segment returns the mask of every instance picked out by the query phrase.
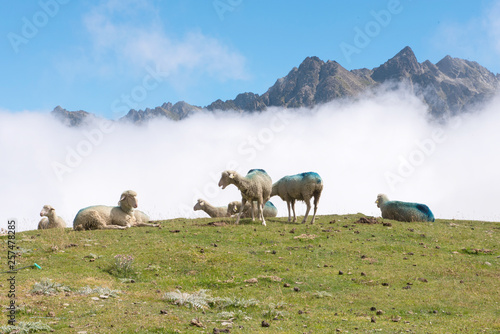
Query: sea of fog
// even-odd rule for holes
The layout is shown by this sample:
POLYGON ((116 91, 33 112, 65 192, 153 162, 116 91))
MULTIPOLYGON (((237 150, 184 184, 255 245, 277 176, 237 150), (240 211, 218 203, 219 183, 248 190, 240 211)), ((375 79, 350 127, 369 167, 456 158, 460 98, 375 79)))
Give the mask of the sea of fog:
MULTIPOLYGON (((116 205, 122 191, 130 189, 138 192, 139 208, 155 219, 206 217, 205 213, 192 210, 196 200, 202 198, 216 206, 226 206, 228 202, 241 199, 239 191, 232 185, 223 190, 217 186, 222 170, 231 169, 243 174, 254 168, 265 169, 274 181, 286 175, 315 171, 322 176, 325 183, 317 214, 339 214, 360 213, 380 217, 375 201, 378 193, 386 193, 390 199, 426 203, 437 218, 500 221, 500 102, 499 98, 469 114, 452 118, 444 124, 429 120, 424 104, 405 89, 367 95, 353 102, 336 101, 310 109, 291 110, 272 108, 262 113, 242 114, 235 112, 200 113, 179 122, 158 119, 141 126, 97 120, 85 128, 69 128, 57 121, 47 112, 20 112, 0 111, 0 227, 6 228, 8 219, 16 218, 18 231, 36 229, 40 218, 39 213, 43 205, 51 204, 70 226, 79 209, 93 204, 116 205)), ((280 216, 287 216, 286 203, 277 197, 272 197, 280 216)), ((297 214, 304 215, 305 205, 297 204, 297 214)))

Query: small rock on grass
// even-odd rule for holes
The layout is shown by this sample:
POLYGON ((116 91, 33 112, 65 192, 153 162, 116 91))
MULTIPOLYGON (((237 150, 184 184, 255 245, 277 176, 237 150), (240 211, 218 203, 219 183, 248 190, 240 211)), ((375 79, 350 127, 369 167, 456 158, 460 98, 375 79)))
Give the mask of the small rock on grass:
POLYGON ((270 327, 270 324, 268 322, 264 321, 262 321, 261 326, 264 327, 270 327))
POLYGON ((191 320, 191 325, 193 325, 197 327, 204 327, 204 326, 201 322, 201 321, 195 318, 191 320))
POLYGON ((243 281, 246 283, 258 283, 258 279, 256 278, 252 278, 247 280, 243 281))

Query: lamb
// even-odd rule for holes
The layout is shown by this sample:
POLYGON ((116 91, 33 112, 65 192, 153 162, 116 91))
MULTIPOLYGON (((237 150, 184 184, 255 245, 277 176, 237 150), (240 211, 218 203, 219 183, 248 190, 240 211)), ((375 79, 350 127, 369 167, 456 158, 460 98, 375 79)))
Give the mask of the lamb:
POLYGON ((202 210, 206 212, 211 218, 220 217, 229 217, 228 210, 226 207, 217 207, 213 206, 204 200, 200 199, 198 199, 193 209, 196 211, 197 210, 202 210))
POLYGON ((38 229, 43 229, 62 228, 66 228, 66 222, 59 216, 57 216, 55 210, 52 206, 48 205, 44 205, 40 213, 40 216, 43 217, 40 221, 38 225, 38 229))
POLYGON ((434 216, 428 206, 424 204, 396 201, 389 201, 387 196, 384 194, 379 194, 376 201, 377 207, 381 208, 382 218, 389 219, 406 222, 423 221, 434 222, 434 216))
MULTIPOLYGON (((225 189, 228 185, 233 184, 240 190, 242 197, 242 205, 244 206, 249 201, 252 205, 252 220, 255 221, 253 206, 254 208, 254 201, 257 201, 258 211, 258 218, 262 221, 262 225, 266 226, 266 224, 263 212, 264 203, 268 201, 270 197, 272 185, 272 181, 269 175, 263 169, 252 169, 243 177, 235 171, 227 170, 222 172, 221 178, 218 185, 225 189)), ((240 211, 237 217, 236 224, 238 224, 243 211, 240 211)))
POLYGON ((290 205, 293 212, 293 222, 297 221, 295 210, 295 201, 300 200, 305 202, 307 206, 307 209, 302 223, 305 223, 311 208, 310 199, 314 197, 314 212, 311 220, 311 224, 314 222, 317 211, 318 204, 323 188, 323 182, 319 174, 312 172, 308 172, 295 175, 285 176, 272 185, 271 197, 277 195, 283 200, 287 202, 288 214, 288 222, 291 222, 291 216, 290 205))
MULTIPOLYGON (((267 201, 264 206, 263 213, 264 217, 267 218, 272 217, 276 217, 278 212, 277 209, 272 202, 268 201, 267 201)), ((228 204, 227 210, 227 214, 230 216, 237 214, 240 212, 242 206, 240 201, 233 201, 228 204)), ((248 201, 245 205, 242 216, 244 218, 250 218, 252 215, 250 210, 252 210, 251 205, 248 201)))
POLYGON ((138 207, 137 193, 131 190, 127 190, 122 193, 117 207, 98 205, 100 206, 93 206, 82 209, 78 212, 73 222, 73 227, 75 231, 101 229, 124 229, 135 226, 143 226, 158 227, 158 224, 149 224, 149 218, 144 212, 137 210, 133 210, 138 207))

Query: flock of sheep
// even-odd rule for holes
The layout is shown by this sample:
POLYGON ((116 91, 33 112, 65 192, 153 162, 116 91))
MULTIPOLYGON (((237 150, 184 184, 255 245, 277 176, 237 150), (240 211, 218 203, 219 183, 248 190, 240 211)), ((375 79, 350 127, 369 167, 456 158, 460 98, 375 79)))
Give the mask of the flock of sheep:
MULTIPOLYGON (((284 177, 273 184, 269 175, 263 169, 251 169, 245 177, 231 170, 223 171, 218 185, 224 189, 233 183, 241 192, 242 200, 229 203, 227 207, 215 207, 200 198, 195 205, 193 210, 203 210, 211 217, 231 217, 236 215, 236 225, 243 218, 252 217, 253 221, 257 211, 257 218, 266 226, 265 217, 277 217, 277 208, 268 200, 274 196, 278 196, 287 203, 288 213, 288 222, 296 222, 295 204, 297 200, 306 202, 307 208, 302 224, 306 222, 311 208, 311 199, 313 199, 314 209, 311 224, 314 222, 320 197, 323 189, 323 182, 318 173, 308 172, 284 177), (293 221, 291 216, 293 211, 293 221)), ((122 193, 117 206, 105 206, 101 205, 88 207, 80 210, 73 221, 73 227, 74 231, 101 229, 124 229, 136 226, 145 226, 156 227, 160 225, 149 223, 149 217, 141 211, 137 210, 138 204, 136 191, 128 190, 122 193)), ((386 195, 379 194, 375 203, 381 210, 382 218, 408 222, 417 221, 434 221, 434 217, 428 206, 424 204, 395 201, 389 201, 386 195)), ((41 220, 37 229, 66 228, 66 223, 62 218, 56 215, 55 209, 49 205, 45 205, 40 212, 41 220)))

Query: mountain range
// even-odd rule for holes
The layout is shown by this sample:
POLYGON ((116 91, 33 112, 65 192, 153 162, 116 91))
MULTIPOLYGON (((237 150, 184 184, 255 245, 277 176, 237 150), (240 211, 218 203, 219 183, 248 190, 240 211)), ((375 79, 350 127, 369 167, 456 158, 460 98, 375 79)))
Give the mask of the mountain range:
MULTIPOLYGON (((430 114, 437 119, 468 111, 472 106, 486 101, 493 96, 500 86, 500 74, 494 74, 476 62, 447 56, 435 64, 427 60, 420 64, 410 46, 405 48, 383 64, 373 69, 362 68, 349 71, 335 61, 323 61, 317 57, 307 57, 298 67, 294 67, 285 77, 280 78, 262 95, 248 92, 239 94, 232 100, 223 101, 219 99, 205 107, 191 105, 183 101, 173 104, 169 102, 153 109, 137 110, 131 109, 121 120, 139 124, 158 117, 164 117, 174 120, 181 120, 194 113, 204 110, 212 111, 216 110, 248 112, 262 111, 271 106, 289 108, 310 107, 341 98, 353 98, 360 94, 383 84, 395 84, 403 82, 409 86, 412 91, 426 103, 430 114)), ((69 126, 78 126, 94 115, 84 111, 69 111, 58 106, 51 113, 69 126)))

